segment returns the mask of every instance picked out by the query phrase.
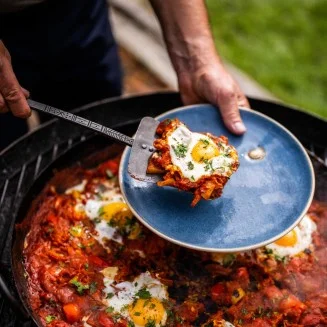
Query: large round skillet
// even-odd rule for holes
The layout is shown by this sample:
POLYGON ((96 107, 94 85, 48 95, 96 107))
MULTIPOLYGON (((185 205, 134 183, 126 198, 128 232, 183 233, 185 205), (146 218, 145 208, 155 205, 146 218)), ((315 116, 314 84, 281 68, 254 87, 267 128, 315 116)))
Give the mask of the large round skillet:
MULTIPOLYGON (((74 147, 65 153, 43 171, 26 194, 19 206, 19 210, 16 219, 16 224, 21 224, 25 218, 32 205, 44 187, 54 175, 54 171, 58 171, 74 165, 80 165, 84 167, 92 167, 103 161, 116 153, 118 149, 109 144, 107 139, 97 136, 90 138, 74 147), (89 156, 98 151, 99 155, 89 156)), ((323 136, 327 123, 314 117, 297 110, 283 107, 283 106, 258 100, 251 100, 251 106, 281 122, 293 131, 293 133, 305 141, 319 145, 325 146, 325 139, 323 136), (295 125, 294 119, 298 120, 295 125), (304 129, 304 125, 309 127, 304 129)), ((38 316, 31 310, 28 299, 27 286, 26 278, 24 277, 23 256, 24 239, 29 231, 28 216, 26 222, 18 227, 14 233, 11 246, 12 252, 12 269, 16 287, 23 306, 11 296, 11 300, 13 304, 13 308, 22 313, 26 318, 30 316, 38 326, 42 326, 38 316)), ((319 200, 326 200, 326 191, 327 174, 326 169, 319 162, 315 161, 314 164, 317 182, 316 187, 316 193, 315 197, 319 200)), ((135 123, 131 122, 127 124, 119 126, 111 126, 124 133, 131 136, 135 133, 138 123, 138 118, 135 123)), ((10 292, 2 282, 0 286, 9 296, 10 292)), ((60 185, 64 189, 65 185, 60 185)))
MULTIPOLYGON (((27 283, 23 263, 23 251, 25 238, 30 228, 30 219, 33 212, 37 209, 39 201, 42 201, 40 194, 42 190, 50 180, 52 185, 56 186, 57 191, 62 192, 73 183, 75 178, 78 180, 78 175, 74 175, 74 171, 78 171, 76 167, 91 168, 111 157, 121 153, 123 147, 113 144, 108 144, 108 140, 98 136, 95 136, 76 146, 72 149, 68 151, 52 163, 49 167, 44 170, 25 196, 20 205, 16 221, 17 223, 13 239, 12 248, 12 265, 14 278, 16 287, 21 300, 27 313, 35 322, 38 326, 42 325, 37 315, 33 311, 30 306, 28 298, 27 283), (54 177, 55 172, 61 172, 58 174, 54 177)), ((321 178, 326 182, 326 170, 319 162, 314 162, 315 170, 317 179, 321 178)), ((130 124, 119 128, 123 132, 132 135, 137 127, 137 124, 130 124)), ((326 183, 321 183, 321 188, 316 190, 316 197, 320 198, 326 187, 326 183)))
MULTIPOLYGON (((24 240, 30 229, 31 224, 30 220, 34 211, 38 209, 38 205, 42 200, 40 194, 48 182, 51 181, 51 185, 54 185, 59 193, 64 191, 75 181, 79 181, 78 171, 77 167, 90 168, 95 167, 100 163, 122 152, 123 146, 108 143, 107 139, 97 136, 95 136, 76 146, 72 149, 68 151, 56 160, 47 168, 42 173, 27 193, 20 205, 16 221, 16 226, 12 246, 12 267, 15 283, 18 293, 26 311, 25 316, 30 316, 38 326, 42 326, 41 322, 36 314, 31 308, 28 298, 27 282, 23 264, 23 258, 24 240)), ((319 162, 314 162, 315 170, 317 179, 322 178, 325 182, 321 184, 321 188, 316 190, 316 197, 321 198, 319 193, 323 194, 326 186, 326 170, 319 162)), ((119 129, 123 132, 132 135, 137 127, 137 124, 129 124, 119 129)))

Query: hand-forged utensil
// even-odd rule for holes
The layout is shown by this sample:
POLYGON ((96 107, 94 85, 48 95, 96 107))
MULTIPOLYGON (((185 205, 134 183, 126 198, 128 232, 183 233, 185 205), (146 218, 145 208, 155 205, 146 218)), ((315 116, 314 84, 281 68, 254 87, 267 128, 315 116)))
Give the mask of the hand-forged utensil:
POLYGON ((31 109, 51 115, 58 118, 63 119, 77 125, 79 125, 97 132, 116 141, 128 146, 132 147, 131 154, 129 159, 128 172, 134 178, 142 181, 151 182, 157 182, 160 178, 160 176, 146 173, 149 158, 154 151, 153 142, 155 138, 155 134, 159 121, 158 121, 151 117, 144 117, 140 123, 134 138, 125 135, 110 128, 71 113, 29 99, 27 101, 31 109))

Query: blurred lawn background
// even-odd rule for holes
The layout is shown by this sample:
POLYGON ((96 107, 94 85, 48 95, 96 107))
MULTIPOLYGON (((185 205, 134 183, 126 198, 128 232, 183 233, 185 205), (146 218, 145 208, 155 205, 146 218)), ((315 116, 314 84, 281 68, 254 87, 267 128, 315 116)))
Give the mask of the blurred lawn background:
POLYGON ((306 110, 327 118, 327 0, 207 0, 208 9, 217 48, 222 57, 229 61, 247 73, 273 93, 277 97, 286 102, 300 107, 306 110))

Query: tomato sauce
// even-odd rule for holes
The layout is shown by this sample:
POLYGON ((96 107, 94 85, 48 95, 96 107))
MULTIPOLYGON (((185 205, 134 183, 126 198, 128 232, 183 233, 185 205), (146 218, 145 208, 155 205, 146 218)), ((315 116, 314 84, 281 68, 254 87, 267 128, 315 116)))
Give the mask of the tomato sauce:
MULTIPOLYGON (((131 327, 136 325, 127 317, 116 313, 105 304, 104 281, 103 270, 109 267, 116 267, 114 278, 115 283, 134 280, 135 277, 147 271, 167 289, 168 299, 162 302, 167 315, 163 326, 189 327, 194 326, 210 327, 231 326, 225 323, 229 322, 235 326, 251 327, 280 326, 296 327, 305 326, 327 326, 327 292, 326 288, 327 240, 327 205, 314 202, 308 212, 319 228, 313 235, 313 251, 305 251, 300 255, 281 260, 272 256, 261 256, 256 250, 243 253, 221 255, 219 260, 213 254, 191 250, 178 246, 160 238, 139 224, 129 213, 125 206, 121 205, 120 211, 112 206, 110 210, 116 210, 109 221, 119 235, 100 242, 99 234, 97 230, 98 218, 89 219, 83 211, 77 210, 77 203, 84 205, 102 188, 107 187, 107 192, 118 191, 116 177, 118 165, 117 160, 109 160, 95 169, 82 171, 81 179, 86 181, 85 190, 59 193, 49 184, 42 193, 42 200, 33 216, 24 251, 25 265, 30 305, 45 326, 54 327, 115 327, 131 327)), ((152 320, 143 325, 149 327, 157 327, 152 320)))

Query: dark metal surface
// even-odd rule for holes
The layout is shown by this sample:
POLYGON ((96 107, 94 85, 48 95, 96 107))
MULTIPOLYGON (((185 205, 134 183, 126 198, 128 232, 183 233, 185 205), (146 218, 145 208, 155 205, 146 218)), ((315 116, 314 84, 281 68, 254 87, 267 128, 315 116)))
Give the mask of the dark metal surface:
POLYGON ((59 118, 97 132, 127 146, 133 146, 133 138, 129 137, 110 128, 97 123, 69 112, 58 109, 45 104, 28 99, 27 101, 31 108, 32 109, 48 114, 56 118, 59 118))
MULTIPOLYGON (((21 139, 1 153, 0 160, 0 273, 9 284, 11 293, 15 294, 10 264, 10 249, 11 237, 19 204, 23 196, 42 170, 50 164, 56 158, 77 144, 84 144, 94 133, 86 131, 82 128, 65 122, 51 121, 32 133, 21 139)), ((154 117, 163 112, 177 107, 181 105, 178 93, 165 92, 151 95, 104 100, 78 109, 75 112, 87 119, 93 120, 111 127, 117 126, 122 123, 134 123, 134 133, 141 117, 148 116, 154 117)), ((320 174, 317 178, 317 188, 324 189, 327 176, 326 170, 321 169, 321 163, 327 163, 327 122, 316 117, 288 107, 255 99, 250 99, 251 107, 275 119, 291 130, 310 151, 314 156, 319 157, 320 163, 315 162, 315 168, 319 167, 320 174)), ((0 297, 0 327, 35 326, 31 321, 22 321, 10 308, 10 304, 0 297)), ((317 193, 318 199, 326 201, 326 192, 317 193)), ((97 137, 97 143, 104 145, 108 139, 97 137)), ((72 162, 76 159, 72 157, 72 162)))

